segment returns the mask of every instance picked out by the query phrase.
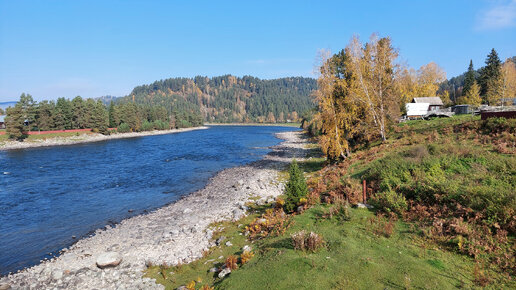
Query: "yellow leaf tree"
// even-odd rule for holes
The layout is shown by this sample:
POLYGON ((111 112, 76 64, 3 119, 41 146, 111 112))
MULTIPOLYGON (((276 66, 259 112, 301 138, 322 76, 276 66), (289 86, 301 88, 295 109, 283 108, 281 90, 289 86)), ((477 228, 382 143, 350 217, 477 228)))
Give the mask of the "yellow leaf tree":
POLYGON ((318 89, 315 93, 315 99, 319 108, 319 112, 315 117, 322 126, 321 130, 323 134, 319 140, 322 149, 329 159, 334 160, 342 159, 346 157, 345 151, 349 148, 346 140, 342 138, 343 130, 338 125, 339 122, 337 114, 338 110, 334 94, 333 94, 336 78, 332 71, 330 60, 331 52, 323 50, 319 52, 319 61, 320 65, 318 69, 319 76, 317 81, 318 85, 318 89))
POLYGON ((500 96, 505 103, 509 99, 516 98, 516 65, 509 59, 507 59, 501 68, 501 77, 500 96))
POLYGON ((458 100, 458 104, 468 104, 474 106, 478 106, 481 104, 482 100, 480 96, 480 86, 476 83, 478 82, 474 81, 470 88, 466 93, 465 95, 461 96, 458 100))
POLYGON ((436 96, 437 91, 439 87, 439 84, 446 80, 446 74, 444 70, 434 62, 427 63, 429 64, 421 66, 417 73, 417 84, 418 82, 417 91, 417 96, 422 97, 436 96))
POLYGON ((399 94, 395 76, 400 67, 396 63, 398 52, 392 47, 390 38, 380 38, 374 33, 370 38, 370 42, 364 45, 360 41, 358 37, 354 36, 346 49, 349 54, 349 66, 352 71, 354 80, 351 85, 350 90, 350 96, 356 103, 360 103, 365 106, 370 127, 375 128, 382 141, 386 141, 386 135, 388 123, 396 119, 399 115, 399 94))

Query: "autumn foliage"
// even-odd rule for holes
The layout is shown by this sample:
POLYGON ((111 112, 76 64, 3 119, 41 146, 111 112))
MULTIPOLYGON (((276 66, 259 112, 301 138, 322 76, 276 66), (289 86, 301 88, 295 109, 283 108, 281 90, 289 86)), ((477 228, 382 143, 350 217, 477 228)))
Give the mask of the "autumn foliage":
POLYGON ((331 161, 339 161, 349 156, 354 148, 360 145, 367 144, 377 139, 385 141, 391 124, 397 120, 405 103, 414 97, 431 96, 436 95, 440 82, 446 79, 446 74, 438 65, 432 62, 421 67, 417 72, 400 65, 398 59, 398 52, 392 45, 391 39, 387 37, 381 38, 373 33, 368 43, 363 44, 357 36, 353 37, 345 49, 332 56, 327 52, 321 52, 320 59, 318 89, 315 94, 319 110, 313 121, 321 129, 320 143, 323 151, 331 161))

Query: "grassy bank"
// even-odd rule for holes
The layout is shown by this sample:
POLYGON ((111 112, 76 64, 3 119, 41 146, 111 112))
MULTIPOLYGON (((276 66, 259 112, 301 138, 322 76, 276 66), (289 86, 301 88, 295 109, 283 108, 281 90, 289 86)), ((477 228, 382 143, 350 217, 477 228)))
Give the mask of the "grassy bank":
POLYGON ((351 209, 351 219, 347 221, 324 217, 331 207, 327 205, 319 205, 293 217, 291 225, 284 234, 269 237, 252 242, 245 237, 245 225, 249 225, 264 209, 259 209, 252 215, 238 222, 215 225, 223 229, 214 238, 226 237, 221 246, 212 248, 202 259, 190 264, 173 267, 153 266, 148 269, 147 276, 155 278, 169 290, 195 281, 195 290, 207 285, 220 289, 331 289, 400 288, 446 289, 459 287, 474 288, 475 264, 471 258, 441 249, 438 245, 425 243, 411 228, 411 224, 400 221, 394 222, 393 230, 388 237, 379 231, 375 223, 374 213, 365 209, 351 209), (290 235, 301 230, 313 231, 321 235, 325 242, 325 248, 315 252, 294 251, 290 235), (217 273, 210 272, 210 268, 222 266, 226 258, 232 255, 238 256, 242 254, 242 248, 249 244, 253 249, 254 256, 248 263, 241 265, 224 279, 217 278, 217 273), (231 246, 225 246, 226 241, 231 241, 231 246))
MULTIPOLYGON (((37 135, 28 135, 24 140, 24 142, 38 141, 43 139, 47 139, 59 137, 71 137, 78 136, 82 134, 92 134, 88 132, 75 133, 77 132, 60 132, 58 133, 39 134, 37 135)), ((9 141, 9 137, 6 133, 5 135, 0 135, 0 142, 3 141, 9 141)))
MULTIPOLYGON (((468 288, 514 288, 514 240, 516 198, 516 124, 514 120, 495 119, 485 122, 471 116, 461 116, 452 118, 423 121, 411 121, 394 126, 387 142, 366 145, 340 164, 325 164, 324 159, 317 155, 315 145, 309 145, 312 159, 299 163, 308 178, 311 207, 302 213, 290 216, 270 215, 274 205, 264 206, 251 205, 251 215, 237 222, 214 225, 219 231, 215 239, 224 236, 226 240, 206 253, 204 258, 191 264, 173 267, 163 266, 151 266, 146 274, 172 290, 184 284, 196 289, 212 287, 219 289, 312 289, 414 288, 435 289, 468 288), (323 248, 313 252, 294 250, 291 235, 302 230, 319 234, 325 242, 323 248), (216 276, 228 257, 233 256, 238 261, 245 245, 251 245, 254 257, 246 264, 237 261, 238 268, 222 279, 216 276), (362 201, 362 180, 366 180, 369 203, 375 205, 374 209, 348 209, 348 214, 343 215, 338 200, 348 200, 352 205, 362 201), (252 233, 260 218, 265 218, 268 229, 259 226, 257 239, 252 233), (215 267, 218 272, 209 272, 215 267)), ((279 178, 286 179, 287 173, 281 173, 279 178)))

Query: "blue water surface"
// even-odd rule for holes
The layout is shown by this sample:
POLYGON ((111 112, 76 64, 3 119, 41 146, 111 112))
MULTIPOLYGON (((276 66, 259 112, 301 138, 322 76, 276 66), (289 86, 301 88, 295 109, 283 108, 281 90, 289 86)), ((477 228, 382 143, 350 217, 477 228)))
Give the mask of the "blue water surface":
POLYGON ((242 126, 216 126, 208 129, 172 134, 113 140, 75 145, 5 151, 0 151, 0 275, 36 264, 50 253, 54 253, 74 242, 71 236, 83 237, 108 224, 116 223, 125 218, 158 208, 174 201, 186 194, 201 189, 214 174, 223 169, 249 163, 260 159, 271 150, 266 148, 282 141, 274 137, 274 133, 295 130, 288 127, 242 126))

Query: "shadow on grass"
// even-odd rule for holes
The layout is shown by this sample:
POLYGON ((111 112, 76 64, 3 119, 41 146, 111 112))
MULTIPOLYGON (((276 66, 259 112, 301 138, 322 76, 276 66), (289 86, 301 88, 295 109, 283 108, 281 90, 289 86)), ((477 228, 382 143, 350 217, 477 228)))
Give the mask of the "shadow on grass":
POLYGON ((293 250, 294 248, 292 244, 292 242, 290 238, 283 238, 270 243, 268 243, 264 245, 265 248, 276 249, 289 249, 293 250))
POLYGON ((305 172, 309 173, 321 170, 324 166, 326 162, 325 160, 317 159, 313 160, 309 160, 301 162, 299 162, 300 169, 305 172))

